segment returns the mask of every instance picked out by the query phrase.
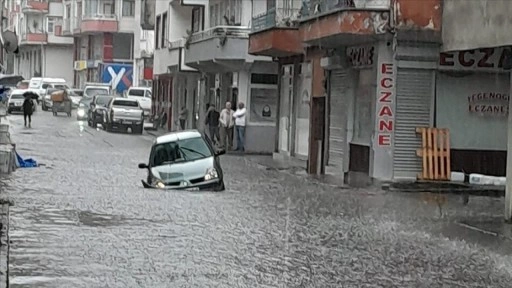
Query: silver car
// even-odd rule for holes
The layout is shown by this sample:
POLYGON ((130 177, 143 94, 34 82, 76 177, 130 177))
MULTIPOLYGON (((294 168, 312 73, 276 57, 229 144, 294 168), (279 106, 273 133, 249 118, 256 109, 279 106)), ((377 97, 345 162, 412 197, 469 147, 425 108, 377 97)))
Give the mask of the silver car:
POLYGON ((225 150, 216 150, 209 140, 196 130, 187 130, 167 134, 159 137, 154 142, 151 150, 148 164, 143 163, 139 164, 139 168, 148 170, 147 182, 142 181, 144 188, 171 189, 204 190, 224 191, 225 187, 222 168, 221 168, 219 156, 225 153, 225 150))

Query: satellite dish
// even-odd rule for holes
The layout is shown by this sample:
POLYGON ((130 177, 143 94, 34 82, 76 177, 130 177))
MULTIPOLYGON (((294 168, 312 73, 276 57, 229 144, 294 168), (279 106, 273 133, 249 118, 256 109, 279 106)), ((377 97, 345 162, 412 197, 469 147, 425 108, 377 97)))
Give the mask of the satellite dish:
POLYGON ((4 31, 2 34, 2 40, 4 49, 9 53, 11 53, 18 54, 19 50, 18 43, 18 38, 16 34, 14 32, 10 31, 4 31))

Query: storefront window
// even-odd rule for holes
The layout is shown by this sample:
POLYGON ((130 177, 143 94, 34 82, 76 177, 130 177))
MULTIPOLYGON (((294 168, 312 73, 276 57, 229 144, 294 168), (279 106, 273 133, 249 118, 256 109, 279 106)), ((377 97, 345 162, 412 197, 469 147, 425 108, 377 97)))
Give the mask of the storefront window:
POLYGON ((264 87, 253 87, 251 88, 250 103, 249 107, 250 111, 250 121, 260 123, 275 123, 277 110, 278 92, 276 86, 264 87))

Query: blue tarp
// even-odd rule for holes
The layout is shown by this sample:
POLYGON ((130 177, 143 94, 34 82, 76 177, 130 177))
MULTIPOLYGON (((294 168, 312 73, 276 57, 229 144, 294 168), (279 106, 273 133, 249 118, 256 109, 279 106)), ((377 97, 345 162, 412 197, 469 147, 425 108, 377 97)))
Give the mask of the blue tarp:
POLYGON ((38 167, 38 165, 36 161, 31 158, 25 159, 23 159, 16 151, 17 165, 20 168, 31 168, 38 167))

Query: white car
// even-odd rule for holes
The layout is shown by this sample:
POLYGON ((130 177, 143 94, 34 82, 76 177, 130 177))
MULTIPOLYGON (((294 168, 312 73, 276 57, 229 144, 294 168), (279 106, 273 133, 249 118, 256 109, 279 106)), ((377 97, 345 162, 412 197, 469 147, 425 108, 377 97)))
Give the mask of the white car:
MULTIPOLYGON (((25 98, 23 94, 28 91, 27 90, 15 89, 10 93, 8 101, 8 106, 7 111, 9 115, 13 112, 23 112, 23 105, 25 98)), ((36 109, 36 105, 33 105, 33 111, 37 110, 36 109)))
POLYGON ((147 87, 130 87, 126 92, 126 97, 128 98, 135 99, 139 101, 140 105, 144 112, 144 116, 146 117, 150 115, 152 104, 152 95, 151 88, 147 87))

